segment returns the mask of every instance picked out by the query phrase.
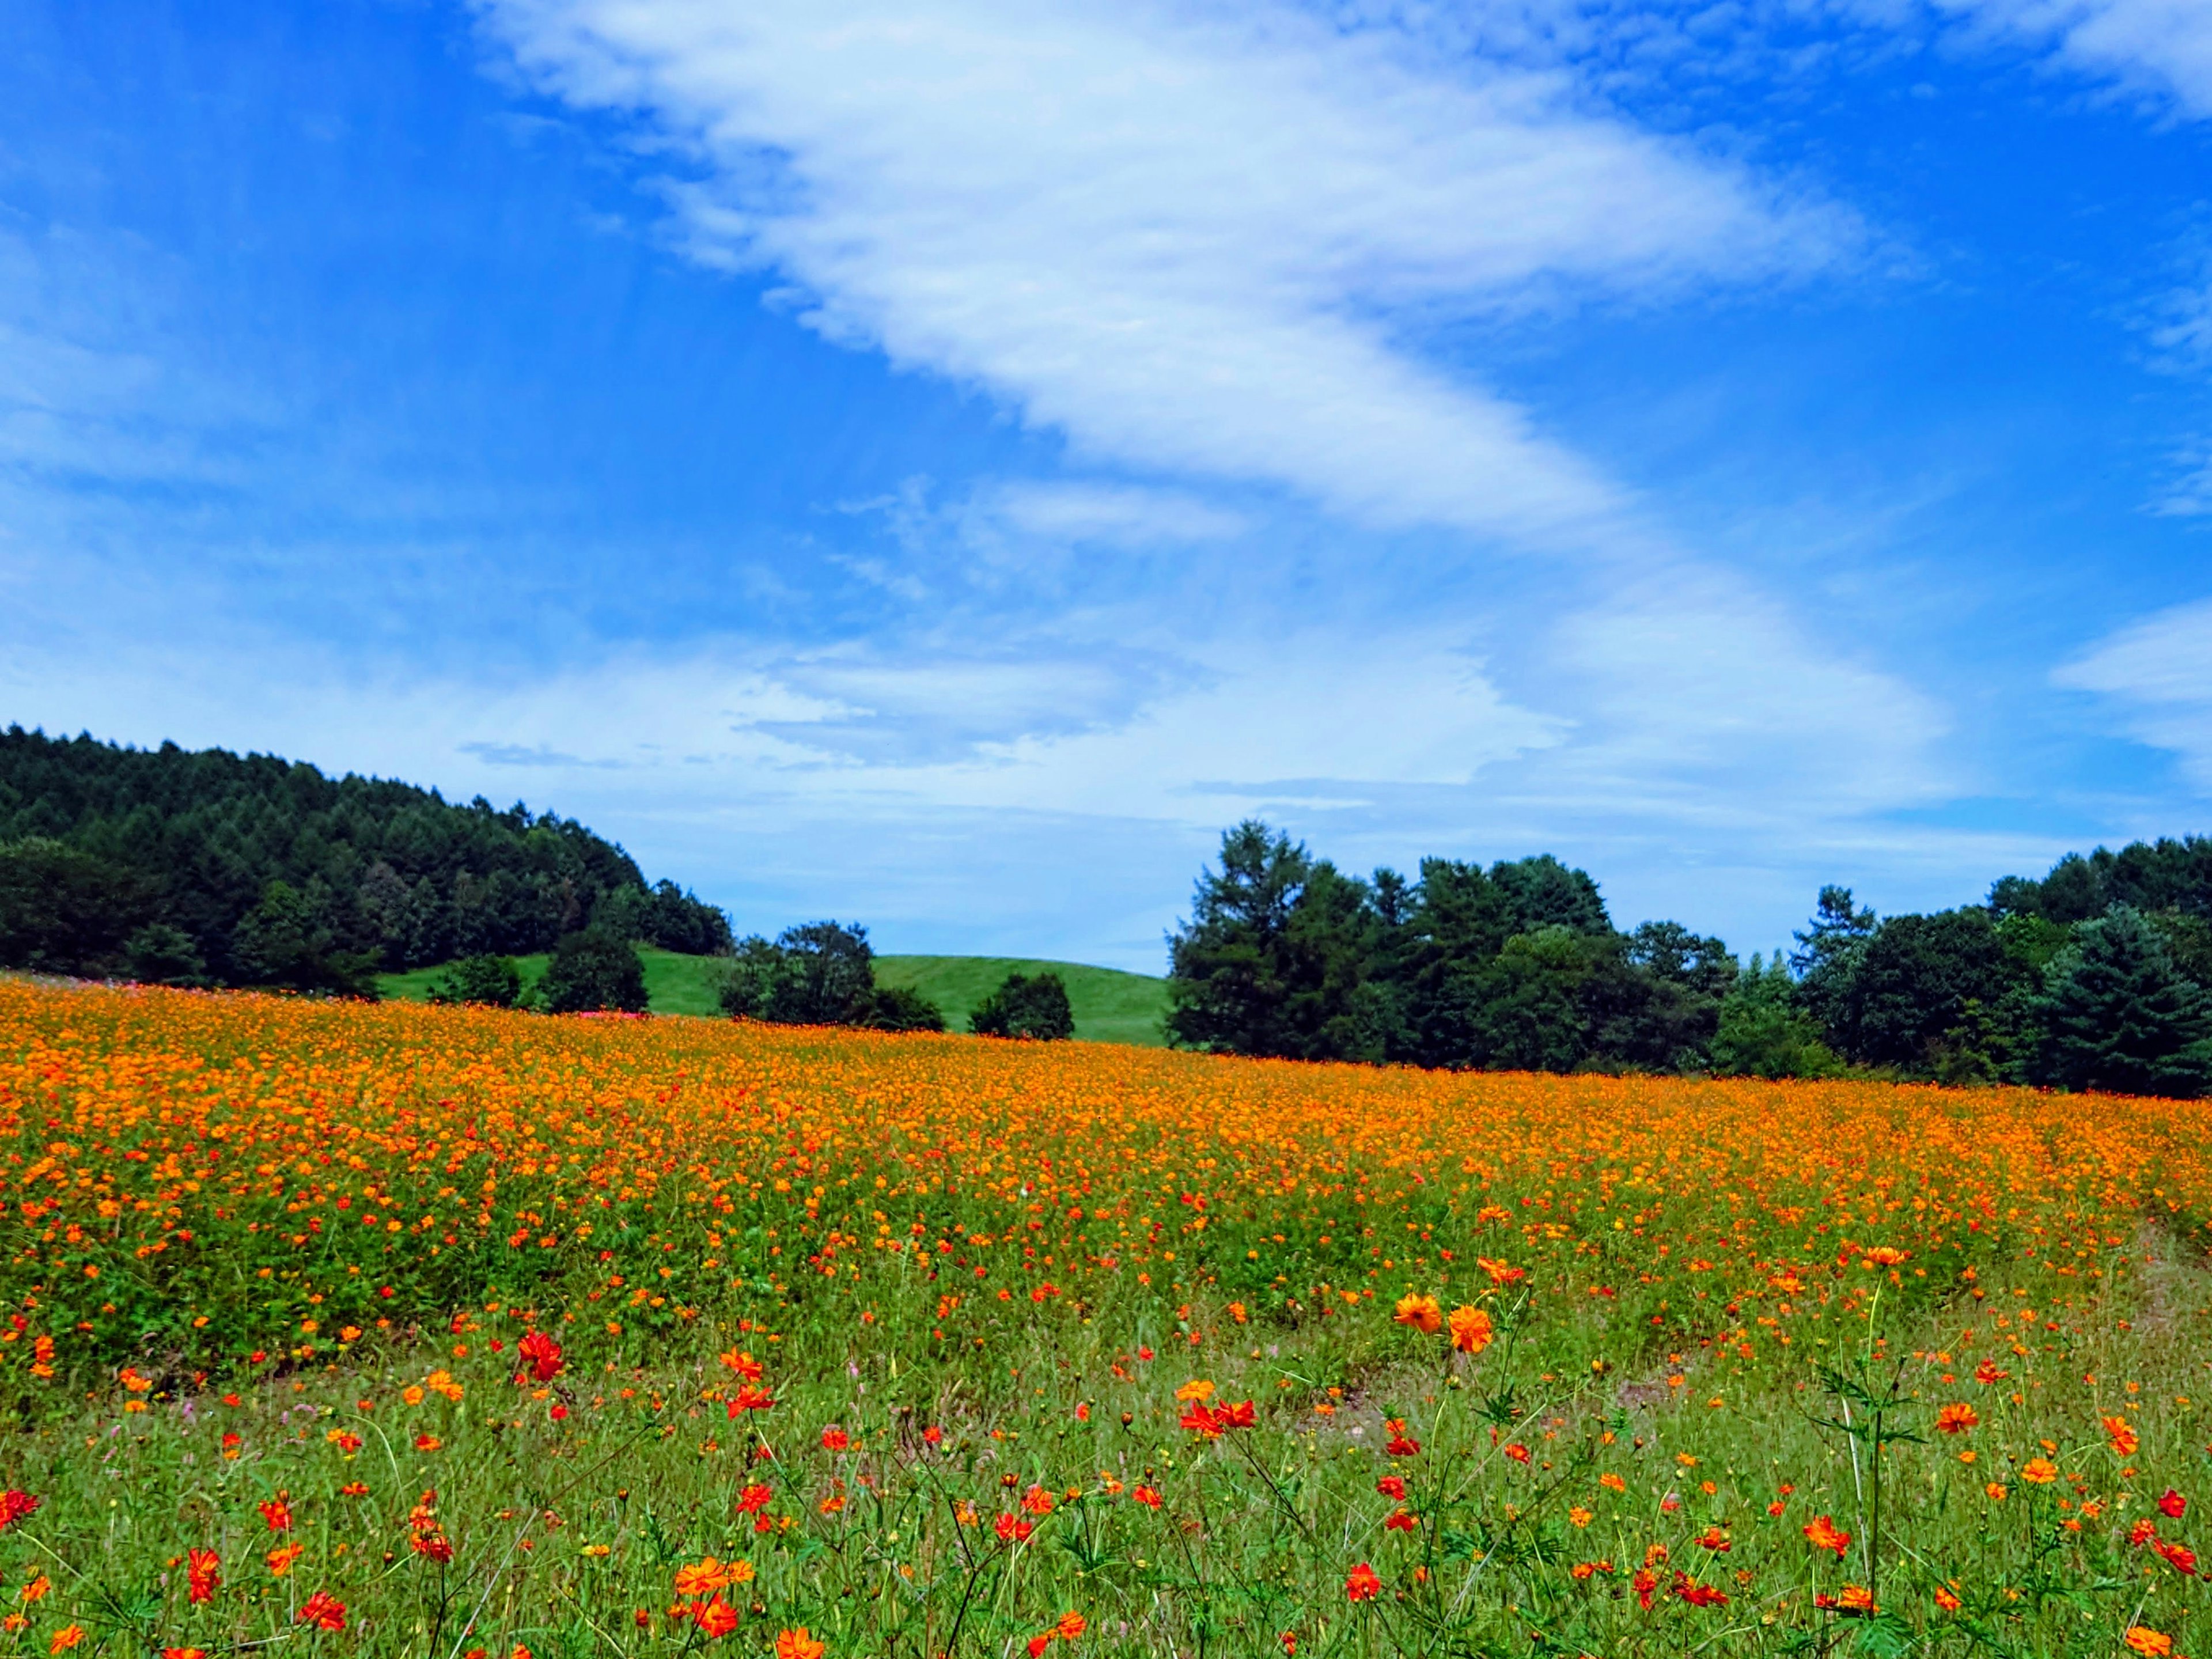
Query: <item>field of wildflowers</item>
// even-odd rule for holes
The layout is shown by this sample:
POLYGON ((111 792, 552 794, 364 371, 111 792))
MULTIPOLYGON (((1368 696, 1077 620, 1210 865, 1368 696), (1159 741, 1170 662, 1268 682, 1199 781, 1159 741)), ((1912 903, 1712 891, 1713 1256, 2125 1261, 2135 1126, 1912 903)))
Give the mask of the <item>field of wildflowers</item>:
POLYGON ((2212 1110, 2205 1103, 1869 1085, 1441 1074, 1218 1060, 1169 1052, 33 985, 3 981, 0 1013, 0 1653, 208 1658, 289 1646, 454 1658, 1080 1655, 2160 1654, 2212 1651, 2198 1559, 2212 1382, 2212 1110))

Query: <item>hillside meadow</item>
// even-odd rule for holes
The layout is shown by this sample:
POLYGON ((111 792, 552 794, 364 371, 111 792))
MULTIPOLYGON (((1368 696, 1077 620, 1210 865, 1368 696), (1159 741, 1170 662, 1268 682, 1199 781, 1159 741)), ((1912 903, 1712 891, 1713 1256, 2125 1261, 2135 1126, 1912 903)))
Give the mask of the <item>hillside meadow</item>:
MULTIPOLYGON (((877 983, 917 991, 944 1011, 948 1030, 965 1032, 970 1014, 1011 974, 1057 973, 1067 987, 1077 1040, 1152 1046, 1164 1044, 1163 1024, 1169 1005, 1166 981, 1126 971, 1040 959, 945 956, 888 955, 873 958, 877 983)), ((722 1013, 719 998, 726 957, 682 954, 647 945, 638 948, 653 1012, 720 1018, 722 1013)), ((424 1001, 451 964, 379 975, 379 993, 388 1000, 424 1001)), ((526 993, 542 981, 550 957, 541 952, 515 958, 526 993)))
POLYGON ((200 1659, 280 1647, 477 1659, 664 1654, 1276 1656, 2191 1653, 2212 1643, 2202 1576, 2212 1173, 2205 1103, 1879 1085, 1438 1073, 1222 1060, 1162 1050, 0 982, 0 1647, 200 1659))

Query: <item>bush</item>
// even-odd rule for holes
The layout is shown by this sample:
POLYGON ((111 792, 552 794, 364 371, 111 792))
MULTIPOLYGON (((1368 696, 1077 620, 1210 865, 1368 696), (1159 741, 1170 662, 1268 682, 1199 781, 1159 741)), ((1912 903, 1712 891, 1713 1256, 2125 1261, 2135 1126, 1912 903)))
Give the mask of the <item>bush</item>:
POLYGON ((484 1006, 502 1008, 514 1008, 521 994, 521 975, 513 958, 491 953, 469 957, 450 969, 432 984, 428 998, 433 1003, 484 1006))
POLYGON ((943 1031, 946 1025, 942 1010, 915 990, 901 987, 879 987, 875 988, 868 1017, 862 1023, 872 1029, 891 1031, 943 1031))
POLYGON ((32 837, 0 845, 0 965, 100 977, 122 966, 120 950, 152 908, 146 883, 130 871, 54 840, 32 837))
POLYGON ((648 1006, 641 963, 631 944, 606 933, 586 931, 566 936, 557 943, 542 988, 548 1011, 556 1013, 607 1011, 641 1013, 648 1006))
POLYGON ((970 1016, 970 1030, 976 1034, 1028 1040, 1066 1040, 1073 1035, 1073 1018, 1064 982, 1058 974, 1048 971, 1034 976, 1012 972, 970 1016))
POLYGON ((205 963, 185 932, 167 922, 153 922, 137 930, 125 945, 125 956, 130 977, 141 983, 185 986, 204 984, 206 977, 205 963))

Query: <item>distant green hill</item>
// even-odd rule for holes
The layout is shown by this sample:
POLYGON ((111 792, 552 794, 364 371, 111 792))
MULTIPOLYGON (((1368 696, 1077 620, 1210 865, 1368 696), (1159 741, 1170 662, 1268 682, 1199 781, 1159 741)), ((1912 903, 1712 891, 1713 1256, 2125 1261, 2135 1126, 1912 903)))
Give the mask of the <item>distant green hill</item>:
POLYGON ((1099 967, 1042 960, 951 956, 879 956, 875 959, 878 983, 913 988, 939 1005, 945 1013, 948 1029, 965 1031, 969 1013, 1012 973, 1058 972, 1067 987, 1078 1039, 1145 1046, 1164 1046, 1162 1022, 1170 1004, 1165 980, 1099 967))
MULTIPOLYGON (((950 1030, 965 1031, 969 1013, 1012 972, 1058 972, 1067 986, 1078 1039, 1143 1046, 1162 1046, 1161 1024, 1169 1006, 1165 981, 1105 968, 1040 960, 952 956, 878 956, 875 960, 878 983, 913 988, 943 1008, 950 1030)), ((718 999, 723 957, 686 955, 647 946, 639 947, 653 1012, 713 1017, 721 1012, 718 999)), ((443 966, 379 975, 380 994, 390 1000, 425 1001, 443 966)), ((516 957, 526 991, 543 978, 549 959, 544 953, 516 957)))

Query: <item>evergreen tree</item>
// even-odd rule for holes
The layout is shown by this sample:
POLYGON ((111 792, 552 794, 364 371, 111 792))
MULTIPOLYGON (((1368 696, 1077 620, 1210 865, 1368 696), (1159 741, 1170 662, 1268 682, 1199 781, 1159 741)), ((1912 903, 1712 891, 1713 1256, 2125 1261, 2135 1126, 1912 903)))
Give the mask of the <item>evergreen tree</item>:
POLYGON ((1821 1039, 1818 1021, 1796 1001, 1796 984, 1778 949, 1769 964, 1755 952, 1720 1006, 1711 1054, 1712 1070, 1718 1075, 1770 1078, 1813 1078, 1833 1075, 1843 1070, 1842 1061, 1821 1039))
POLYGON ((2132 908, 2117 904, 2102 916, 2077 926, 2073 942, 2050 963, 2046 992, 2037 1006, 2044 1032, 2039 1060, 2040 1079, 2070 1088, 2193 1097, 2212 1087, 2212 998, 2177 969, 2161 936, 2132 908))

